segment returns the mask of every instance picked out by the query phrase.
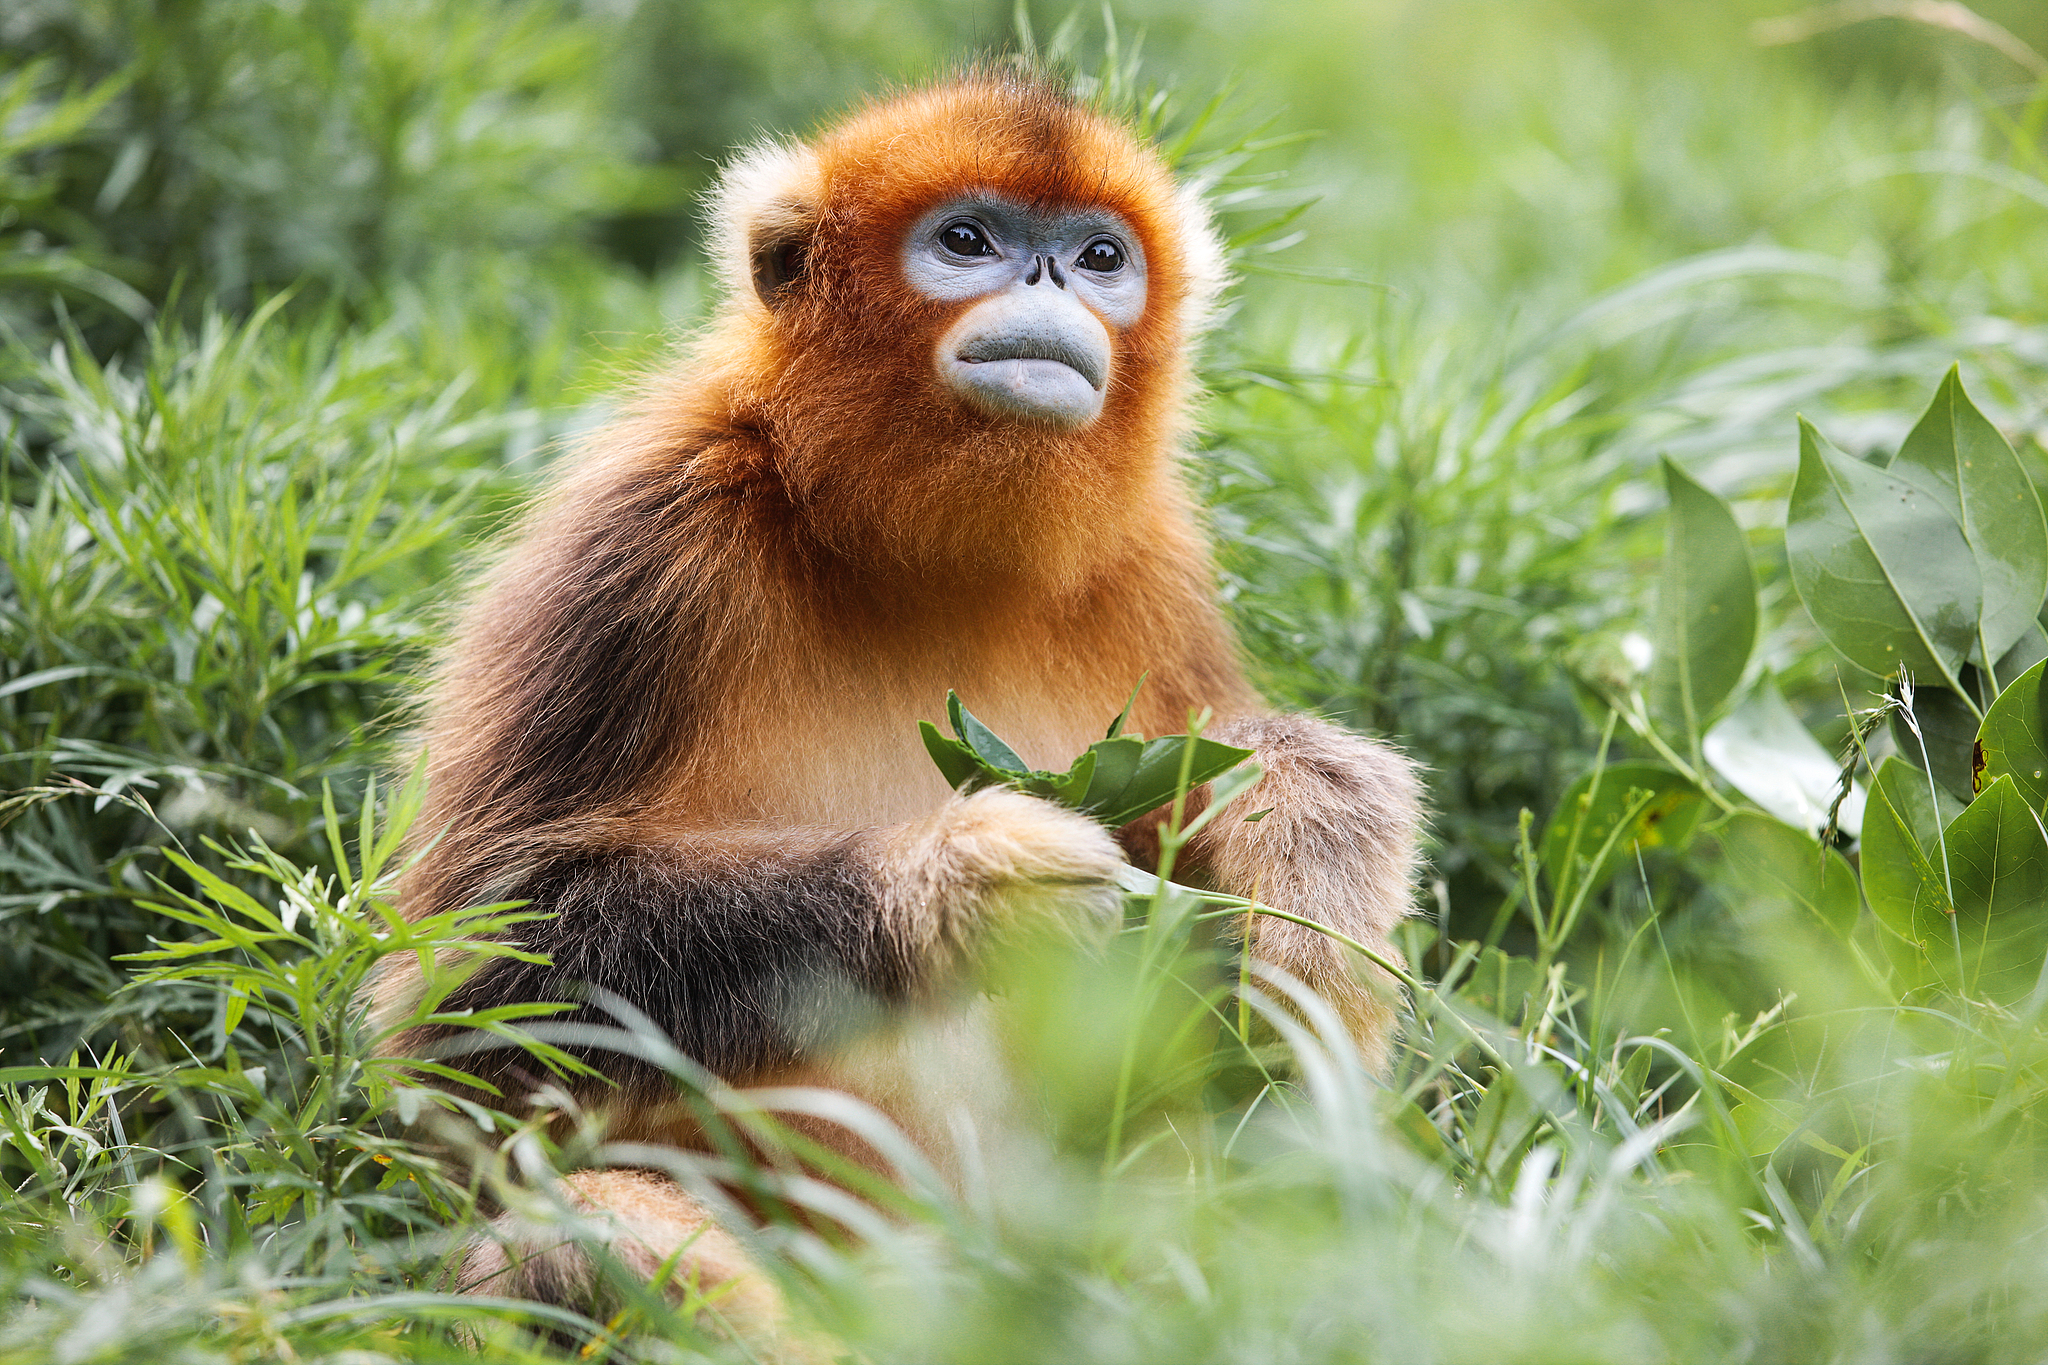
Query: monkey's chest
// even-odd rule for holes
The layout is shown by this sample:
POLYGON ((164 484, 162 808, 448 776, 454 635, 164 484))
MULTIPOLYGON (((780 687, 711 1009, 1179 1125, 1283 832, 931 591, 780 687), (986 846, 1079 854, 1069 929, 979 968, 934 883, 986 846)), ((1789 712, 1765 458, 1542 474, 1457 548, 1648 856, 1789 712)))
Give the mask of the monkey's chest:
POLYGON ((1137 679, 1116 682, 1099 668, 1085 666, 1063 648, 1034 649, 926 650, 866 653, 820 648, 750 672, 702 733, 689 804, 711 820, 854 828, 909 819, 929 812, 949 794, 947 784, 924 748, 918 725, 928 720, 947 733, 947 691, 957 691, 965 705, 1034 767, 1062 769, 1099 737, 1137 679))

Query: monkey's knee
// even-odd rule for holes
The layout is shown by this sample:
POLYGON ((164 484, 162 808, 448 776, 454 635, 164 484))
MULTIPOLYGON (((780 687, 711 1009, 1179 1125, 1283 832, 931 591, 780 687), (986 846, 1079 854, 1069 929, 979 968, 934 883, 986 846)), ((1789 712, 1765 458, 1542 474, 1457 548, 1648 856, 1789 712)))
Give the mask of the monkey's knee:
POLYGON ((776 1349, 775 1359, 810 1359, 796 1343, 782 1295, 728 1232, 717 1226, 701 1204, 671 1180, 639 1170, 598 1170, 572 1173, 559 1182, 568 1217, 557 1219, 518 1211, 500 1215, 471 1244, 459 1273, 459 1287, 466 1293, 531 1300, 583 1313, 602 1323, 618 1312, 627 1299, 613 1275, 628 1275, 655 1286, 712 1334, 776 1349))
MULTIPOLYGON (((1266 772, 1236 807, 1264 813, 1253 823, 1223 812, 1203 832, 1197 853, 1224 888, 1311 919, 1361 943, 1389 964, 1404 966, 1390 936, 1411 908, 1422 803, 1414 765, 1395 750, 1322 721, 1300 716, 1243 717, 1217 729, 1218 738, 1254 747, 1266 772)), ((1384 1073, 1398 1024, 1400 992, 1394 976, 1328 935, 1302 925, 1262 917, 1252 931, 1255 955, 1282 967, 1322 997, 1340 1017, 1369 1066, 1384 1073)))

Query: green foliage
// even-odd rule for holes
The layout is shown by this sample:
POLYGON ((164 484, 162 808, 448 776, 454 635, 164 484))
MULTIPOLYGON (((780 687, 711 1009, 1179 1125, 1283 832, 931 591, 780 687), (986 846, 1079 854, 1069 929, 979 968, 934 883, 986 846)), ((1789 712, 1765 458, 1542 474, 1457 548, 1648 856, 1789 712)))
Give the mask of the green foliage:
POLYGON ((2017 678, 2000 693, 1987 712, 1972 748, 1972 790, 1979 790, 2000 778, 2011 778, 2036 814, 2048 816, 2048 769, 2041 761, 2048 752, 2048 699, 2042 692, 2044 665, 2038 663, 2017 678))
POLYGON ((421 273, 439 256, 559 250, 578 228, 605 214, 674 197, 655 172, 632 162, 630 132, 612 115, 603 96, 604 31, 546 0, 500 5, 324 0, 303 4, 133 4, 79 0, 26 5, 6 26, 6 51, 28 74, 60 72, 92 82, 99 106, 60 142, 23 150, 50 203, 39 225, 51 244, 119 260, 150 297, 162 299, 179 271, 197 272, 209 296, 246 305, 294 283, 312 295, 364 299, 393 278, 421 273))
MULTIPOLYGON (((1787 561, 1803 602, 1829 641, 1852 665, 1891 675, 1884 705, 1858 722, 1840 774, 1766 677, 1693 751, 1706 761, 1691 767, 1674 751, 1698 732, 1694 709, 1648 708, 1634 688, 1614 698, 1615 710, 1672 766, 1622 765, 1612 784, 1627 791, 1596 805, 1602 769, 1568 793, 1544 840, 1544 864, 1561 900, 1586 867, 1573 859, 1620 826, 1638 850, 1673 838, 1650 818, 1679 799, 1711 799, 1727 813, 1712 826, 1736 886, 1801 909, 1854 947, 1860 909, 1855 876, 1825 838, 1861 825, 1860 878, 1885 954, 1859 957, 1883 993, 1903 998, 1934 989, 1961 1000, 2016 1006, 2048 969, 2048 844, 2039 799, 2048 753, 2042 742, 2039 662, 2004 688, 1978 726, 1930 732, 1918 718, 1916 675, 1933 674, 1971 714, 1998 673, 1988 666, 2037 629, 2048 584, 2048 549, 2037 492, 2005 437, 1975 409, 1953 368, 1896 456, 1882 469, 1831 450, 1810 424, 1801 424, 1800 464, 1786 525, 1787 561), (1896 710, 1913 745, 1875 765, 1867 802, 1852 783, 1876 720, 1896 710), (1973 774, 1960 802, 1937 774, 1966 770, 1973 774), (1761 809, 1745 808, 1711 787, 1715 774, 1761 809), (2014 599, 2031 605, 2015 620, 2014 599)), ((1709 493, 1668 470, 1674 528, 1666 550, 1665 599, 1688 588, 1688 556, 1701 551, 1706 525, 1728 546, 1734 519, 1709 493)), ((1708 558, 1706 599, 1731 618, 1755 620, 1755 607, 1726 600, 1738 579, 1716 565, 1748 556, 1739 543, 1708 558)), ((1740 675, 1752 629, 1743 627, 1738 662, 1708 657, 1649 671, 1649 688, 1670 676, 1740 675)), ((1659 641, 1689 651, 1700 633, 1663 627, 1659 641)), ((1610 848, 1603 844, 1591 880, 1615 874, 1610 848)), ((1686 598, 1693 619, 1709 614, 1686 598)))
POLYGON ((1900 669, 1948 681, 1957 691, 1956 670, 1974 643, 1984 603, 1970 545, 1955 518, 1915 480, 1872 468, 1831 448, 1811 425, 1802 425, 1801 465, 1787 526, 1787 545, 1801 597, 1830 642, 1853 663, 1882 677, 1900 669))
POLYGON ((247 849, 216 847, 224 873, 173 849, 168 861, 192 879, 192 893, 166 887, 151 908, 191 934, 127 956, 148 965, 125 988, 131 995, 198 985, 218 1004, 210 1026, 185 1035, 175 1056, 117 1050, 95 1063, 0 1068, 7 1104, 0 1159, 15 1195, 3 1257, 14 1291, 40 1301, 0 1334, 11 1359, 62 1358, 114 1291, 130 1303, 123 1359, 178 1347, 183 1359, 226 1359, 367 1340, 433 1320, 481 1320, 494 1310, 442 1292, 445 1222, 475 1207, 476 1191, 442 1153, 402 1135, 401 1126, 437 1110, 468 1117, 472 1136, 504 1126, 492 1111, 420 1083, 422 1074, 490 1089, 451 1065, 383 1058, 378 1045, 400 1029, 452 1020, 505 1040, 564 1070, 580 1066, 518 1025, 566 1007, 541 1004, 446 1014, 439 1007, 478 961, 526 954, 506 942, 479 942, 537 917, 497 905, 406 921, 389 902, 397 847, 425 792, 422 766, 382 813, 372 791, 350 836, 358 863, 341 854, 344 833, 331 801, 326 808, 338 876, 299 867, 257 840, 247 849), (372 1030, 360 991, 388 958, 414 955, 426 973, 420 992, 372 1030), (94 1239, 92 1253, 68 1265, 43 1266, 44 1240, 94 1239), (241 1306, 237 1281, 267 1285, 265 1301, 241 1306), (337 1295, 373 1287, 377 1296, 336 1313, 337 1295), (131 1138, 124 1124, 152 1116, 147 1139, 131 1138))
POLYGON ((1110 725, 1105 739, 1092 744, 1062 773, 1028 769, 1023 759, 965 708, 954 691, 948 691, 948 715, 956 737, 947 739, 929 722, 919 722, 924 745, 943 775, 956 790, 969 791, 992 785, 1007 785, 1086 813, 1115 829, 1174 800, 1176 794, 1219 777, 1251 756, 1252 751, 1211 741, 1193 733, 1145 738, 1122 734, 1137 693, 1110 725))
MULTIPOLYGON (((512 954, 528 910, 494 906, 406 925, 387 899, 417 785, 377 783, 446 595, 549 448, 703 302, 685 198, 727 146, 956 58, 1008 21, 972 7, 635 6, 21 2, 0 21, 0 955, 1 1361, 725 1359, 701 1292, 672 1303, 602 1261, 618 1310, 605 1320, 444 1292, 460 1229, 501 1208, 570 1240, 590 1235, 547 1174, 598 1163, 665 1169, 722 1212, 815 1328, 872 1360, 2014 1358, 2048 1344, 2048 1291, 2024 1254, 2041 1236, 2048 885, 2042 418, 2048 93, 2024 55, 2048 47, 2039 7, 1986 5, 2002 47, 1938 6, 1759 48, 1768 5, 1380 7, 1133 5, 1111 18, 1029 11, 1038 50, 1206 187, 1244 282, 1208 349, 1197 478, 1215 511, 1229 604, 1272 691, 1398 739, 1427 764, 1437 823, 1427 908, 1376 963, 1404 988, 1409 1021, 1391 1076, 1367 1075, 1321 1000, 1244 955, 1238 929, 1272 908, 1175 884, 1175 862, 1224 800, 1163 826, 1160 876, 1130 871, 1128 929, 1095 957, 1035 946, 992 967, 989 1013, 1033 1119, 993 1137, 1005 1163, 941 1178, 884 1116, 822 1091, 731 1092, 625 1010, 604 1030, 505 1010, 466 1021, 563 1069, 577 1047, 619 1047, 663 1067, 716 1150, 686 1154, 614 1143, 561 1103, 518 1125, 376 1057, 379 1032, 436 1016, 458 968, 372 1029, 359 1002, 382 963, 505 929, 512 954), (803 1135, 819 1121, 856 1128, 891 1175, 836 1164, 803 1135)), ((952 781, 1013 783, 1116 820, 1209 778, 1224 798, 1253 775, 1207 743, 1110 735, 1065 773, 1035 772, 960 707, 926 742, 952 781)))
POLYGON ((1599 765, 1567 789, 1540 842, 1543 870, 1560 900, 1568 897, 1573 889, 1605 885, 1640 848, 1683 845, 1698 821, 1704 801, 1698 784, 1668 766, 1648 760, 1599 765), (1600 855, 1597 864, 1588 860, 1595 850, 1600 855))
POLYGON ((1667 457, 1661 463, 1670 509, 1652 665, 1646 689, 1650 713, 1670 732, 1686 736, 1695 755, 1708 722, 1741 681, 1754 647, 1757 623, 1756 581, 1746 540, 1728 507, 1667 457))
POLYGON ((27 61, 0 73, 0 323, 12 329, 27 327, 40 312, 40 300, 53 291, 63 298, 96 302, 136 322, 146 321, 152 310, 148 300, 108 268, 113 262, 87 246, 62 244, 62 228, 75 220, 62 202, 56 177, 36 163, 52 149, 74 143, 122 90, 122 80, 112 77, 88 89, 56 90, 58 74, 50 61, 27 61))
POLYGON ((138 903, 168 831, 189 841, 259 829, 283 850, 306 857, 324 781, 339 780, 347 803, 382 754, 394 679, 419 634, 424 581, 454 562, 449 532, 486 472, 476 467, 507 429, 500 417, 462 422, 465 384, 421 373, 397 335, 353 332, 331 315, 287 326, 278 301, 241 321, 213 313, 192 328, 162 323, 139 362, 99 362, 76 336, 22 362, 25 376, 3 396, 12 421, 0 457, 0 782, 46 793, 1 813, 6 995, 0 1014, 37 1051, 66 1051, 116 980, 105 963, 153 929, 153 913, 138 903), (112 801, 129 792, 153 793, 153 819, 112 801), (99 793, 59 800, 63 780, 84 779, 99 793))

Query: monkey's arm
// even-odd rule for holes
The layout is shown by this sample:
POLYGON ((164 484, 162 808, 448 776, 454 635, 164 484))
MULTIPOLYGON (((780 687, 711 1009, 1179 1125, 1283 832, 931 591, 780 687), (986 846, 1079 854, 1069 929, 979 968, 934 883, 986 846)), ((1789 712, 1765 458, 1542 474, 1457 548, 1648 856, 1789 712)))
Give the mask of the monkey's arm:
MULTIPOLYGON (((1208 737, 1255 750, 1265 776, 1199 832, 1188 848, 1189 857, 1222 889, 1326 924, 1399 961, 1388 935, 1410 909, 1420 817, 1419 786, 1411 762, 1386 747, 1307 716, 1240 716, 1211 727, 1208 737), (1269 813, 1249 824, 1241 817, 1269 807, 1269 813)), ((1332 1004, 1348 1025, 1369 1065, 1384 1070, 1396 1021, 1394 985, 1383 972, 1365 967, 1353 951, 1312 929, 1261 915, 1252 926, 1253 953, 1293 974, 1332 1004)))
MULTIPOLYGON (((1120 856, 1108 833, 1090 820, 1018 792, 993 790, 951 800, 928 819, 848 833, 723 831, 648 845, 562 853, 491 887, 491 899, 526 899, 554 916, 526 927, 525 946, 550 958, 545 965, 495 959, 457 990, 444 1007, 451 1011, 529 1001, 584 1001, 595 989, 622 999, 648 1017, 680 1050, 726 1079, 746 1082, 826 1055, 881 1009, 931 997, 950 985, 987 935, 1020 918, 1045 917, 1082 932, 1106 932, 1118 922, 1119 900, 1111 879, 1120 856)), ((647 1067, 605 1050, 570 1048, 598 1069, 622 1080, 652 1080, 647 1067)), ((513 1079, 511 1054, 485 1053, 456 1063, 496 1081, 513 1079)), ((461 1030, 453 1026, 407 1034, 392 1050, 415 1054, 461 1030)), ((615 1022, 601 1007, 585 1004, 567 1019, 602 1024, 615 1022)), ((393 1003, 405 997, 402 983, 377 991, 393 1003)))

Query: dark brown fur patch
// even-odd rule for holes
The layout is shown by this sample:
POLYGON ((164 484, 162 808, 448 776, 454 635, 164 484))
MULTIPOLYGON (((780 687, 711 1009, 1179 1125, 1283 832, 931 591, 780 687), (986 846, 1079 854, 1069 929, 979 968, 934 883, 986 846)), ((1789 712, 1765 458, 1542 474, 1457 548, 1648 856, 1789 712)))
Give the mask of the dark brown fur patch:
MULTIPOLYGON (((504 959, 490 963, 451 995, 448 1010, 483 1009, 510 1003, 616 997, 643 1015, 684 1053, 722 1077, 743 1082, 794 1066, 842 1042, 878 1011, 908 998, 920 968, 883 928, 876 887, 849 843, 845 839, 822 849, 774 854, 754 851, 736 868, 714 850, 649 848, 564 855, 489 893, 496 899, 528 899, 556 916, 525 927, 524 946, 551 959, 546 965, 504 959)), ((604 1046, 571 1045, 565 1050, 642 1092, 665 1093, 671 1083, 651 1064, 604 1046)), ((497 1050, 454 1059, 466 1070, 522 1089, 507 1067, 531 1067, 519 1053, 497 1050)), ((601 1004, 588 1003, 555 1021, 618 1027, 621 1020, 601 1004)), ((451 1026, 410 1036, 408 1050, 431 1051, 461 1031, 451 1026)))

